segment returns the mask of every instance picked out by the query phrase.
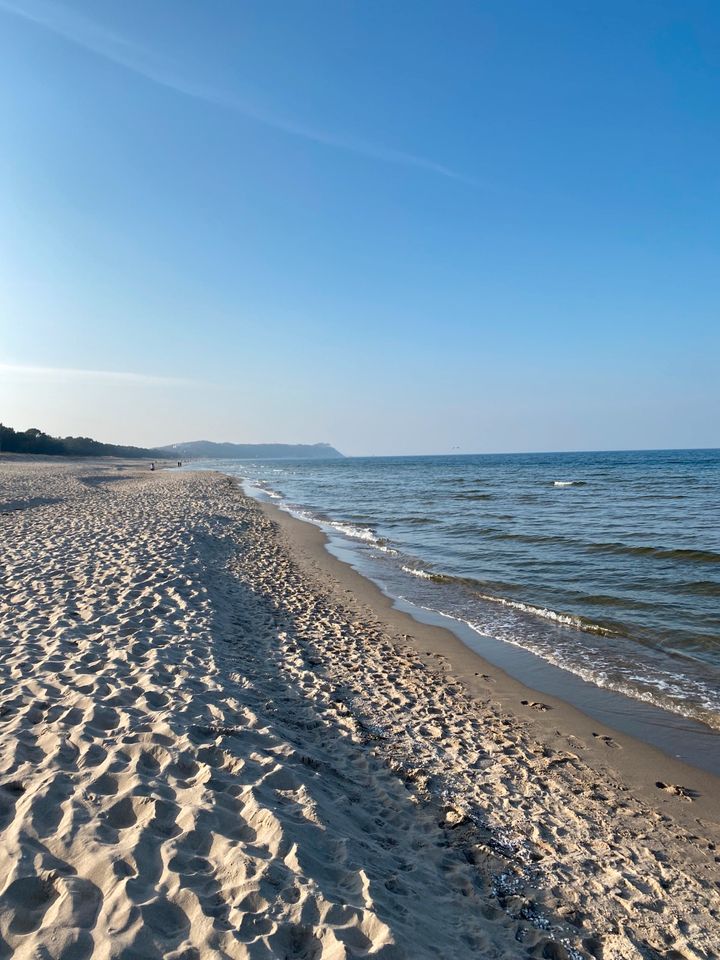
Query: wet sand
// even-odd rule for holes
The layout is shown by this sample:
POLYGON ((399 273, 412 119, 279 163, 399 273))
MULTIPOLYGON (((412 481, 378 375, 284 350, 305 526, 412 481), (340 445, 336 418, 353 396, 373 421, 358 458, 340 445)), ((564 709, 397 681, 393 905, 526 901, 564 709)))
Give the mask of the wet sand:
POLYGON ((248 957, 252 958, 437 957, 707 958, 717 955, 720 821, 718 780, 599 725, 561 702, 538 696, 484 663, 450 632, 416 622, 325 549, 321 532, 245 497, 234 482, 218 474, 155 471, 113 462, 25 462, 0 460, 0 519, 3 547, 0 654, 0 957, 248 957))

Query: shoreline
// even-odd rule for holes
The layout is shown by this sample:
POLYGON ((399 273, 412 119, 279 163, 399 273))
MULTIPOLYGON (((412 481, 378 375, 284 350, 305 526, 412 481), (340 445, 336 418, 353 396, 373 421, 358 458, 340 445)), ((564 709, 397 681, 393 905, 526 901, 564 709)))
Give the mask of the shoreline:
POLYGON ((0 953, 27 960, 41 955, 185 960, 189 957, 420 960, 485 956, 500 960, 653 960, 665 957, 711 960, 720 941, 717 893, 720 888, 718 791, 679 779, 649 791, 644 777, 660 775, 654 751, 622 740, 618 748, 585 734, 580 716, 558 703, 545 712, 520 704, 525 689, 496 670, 479 677, 478 657, 449 632, 418 623, 326 550, 320 529, 267 510, 220 472, 137 469, 137 464, 66 463, 0 463, 0 499, 15 505, 2 514, 5 582, 0 601, 0 953))
POLYGON ((716 587, 717 542, 703 517, 703 504, 720 461, 709 456, 675 458, 669 453, 647 460, 635 453, 625 463, 616 457, 562 455, 558 466, 550 458, 523 456, 516 470, 508 458, 469 456, 434 458, 382 458, 376 463, 359 458, 307 468, 300 463, 204 463, 245 479, 247 491, 320 526, 343 557, 391 596, 416 605, 416 620, 437 612, 471 648, 533 688, 560 696, 622 731, 642 736, 643 726, 656 725, 655 746, 699 766, 707 756, 710 770, 720 776, 720 664, 717 657, 718 620, 711 596, 716 587), (703 735, 707 727, 716 732, 717 748, 703 735), (697 482, 682 484, 682 473, 691 473, 697 482), (592 694, 595 687, 619 697, 592 694))
MULTIPOLYGON (((698 792, 692 816, 703 815, 720 822, 720 776, 693 764, 676 758, 648 742, 618 729, 606 722, 593 718, 560 696, 537 689, 521 681, 471 648, 448 626, 416 619, 417 608, 388 596, 378 585, 331 551, 329 538, 316 524, 298 518, 270 502, 252 497, 265 514, 282 529, 296 558, 310 570, 320 571, 327 576, 339 600, 348 590, 358 602, 383 619, 393 631, 410 639, 423 654, 440 654, 448 657, 453 675, 460 679, 473 697, 483 701, 491 697, 536 729, 539 735, 557 747, 568 735, 581 737, 584 743, 583 757, 602 769, 606 767, 618 772, 649 802, 666 802, 656 785, 657 781, 686 786, 698 792), (533 709, 531 704, 545 704, 549 710, 533 709)), ((561 674, 560 669, 548 664, 548 670, 561 674)))
MULTIPOLYGON (((426 603, 406 597, 391 577, 387 582, 382 569, 363 549, 364 545, 333 528, 342 526, 331 519, 321 519, 304 509, 292 507, 265 486, 231 471, 220 470, 238 481, 246 494, 272 509, 277 509, 322 531, 327 551, 378 587, 395 608, 407 612, 415 621, 449 630, 482 659, 485 665, 501 671, 538 695, 554 697, 575 708, 586 717, 622 735, 629 736, 659 750, 669 758, 720 778, 720 729, 701 719, 646 698, 598 681, 591 667, 589 677, 574 667, 565 668, 554 657, 535 652, 525 644, 506 640, 484 632, 472 623, 447 611, 441 595, 426 598, 426 603)), ((199 469, 218 469, 205 463, 199 469)), ((558 643, 561 650, 564 637, 558 635, 558 643)))

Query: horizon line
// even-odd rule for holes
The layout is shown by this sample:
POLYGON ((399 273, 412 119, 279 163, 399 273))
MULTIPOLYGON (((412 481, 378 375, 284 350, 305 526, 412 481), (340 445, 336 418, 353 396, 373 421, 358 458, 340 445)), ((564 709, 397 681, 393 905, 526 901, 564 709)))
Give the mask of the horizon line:
MULTIPOLYGON (((407 459, 426 457, 509 456, 611 453, 691 452, 709 452, 720 451, 720 446, 636 447, 626 447, 594 449, 582 448, 575 449, 547 450, 486 451, 407 453, 402 454, 384 453, 375 453, 345 454, 334 444, 328 441, 224 441, 201 440, 197 441, 178 441, 172 444, 164 444, 154 445, 152 449, 196 443, 210 443, 223 445, 254 446, 282 445, 287 446, 310 446, 329 445, 346 459, 380 459, 384 458, 407 459)), ((198 459, 216 459, 211 457, 198 457, 198 459)), ((261 459, 282 459, 280 458, 257 458, 261 459)))

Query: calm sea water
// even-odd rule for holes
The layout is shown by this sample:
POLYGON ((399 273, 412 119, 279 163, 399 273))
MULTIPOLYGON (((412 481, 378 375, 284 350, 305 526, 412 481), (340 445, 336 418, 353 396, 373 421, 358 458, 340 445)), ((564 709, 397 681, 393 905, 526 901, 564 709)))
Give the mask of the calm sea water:
POLYGON ((365 568, 393 595, 466 622, 478 633, 521 647, 589 681, 720 728, 720 450, 380 458, 355 458, 327 461, 225 461, 220 468, 243 478, 279 505, 332 531, 361 553, 365 568))

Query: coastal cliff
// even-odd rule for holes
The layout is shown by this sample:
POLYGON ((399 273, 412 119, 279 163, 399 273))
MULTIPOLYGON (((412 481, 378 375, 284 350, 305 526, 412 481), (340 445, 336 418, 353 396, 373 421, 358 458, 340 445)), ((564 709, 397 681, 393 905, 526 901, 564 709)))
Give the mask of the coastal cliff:
POLYGON ((278 443, 256 444, 220 443, 208 441, 195 441, 173 444, 160 448, 162 452, 171 456, 222 459, 333 459, 344 458, 342 454, 327 443, 307 444, 286 444, 278 443))

